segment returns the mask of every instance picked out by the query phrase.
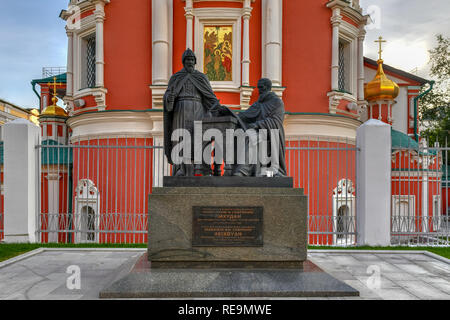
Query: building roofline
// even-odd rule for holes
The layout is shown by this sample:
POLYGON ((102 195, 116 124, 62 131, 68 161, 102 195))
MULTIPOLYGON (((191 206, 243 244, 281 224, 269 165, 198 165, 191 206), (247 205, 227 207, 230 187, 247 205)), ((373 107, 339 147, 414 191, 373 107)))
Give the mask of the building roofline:
POLYGON ((20 107, 17 105, 1 98, 0 97, 0 102, 7 104, 11 106, 20 110, 29 114, 32 114, 31 111, 32 110, 36 108, 27 109, 22 107, 20 107))
MULTIPOLYGON (((424 85, 424 84, 429 82, 429 80, 423 78, 415 75, 411 73, 398 69, 383 63, 383 69, 388 72, 396 74, 402 77, 410 79, 416 82, 420 83, 420 85, 424 85)), ((375 67, 378 67, 378 63, 374 60, 366 57, 364 57, 364 62, 375 67)))

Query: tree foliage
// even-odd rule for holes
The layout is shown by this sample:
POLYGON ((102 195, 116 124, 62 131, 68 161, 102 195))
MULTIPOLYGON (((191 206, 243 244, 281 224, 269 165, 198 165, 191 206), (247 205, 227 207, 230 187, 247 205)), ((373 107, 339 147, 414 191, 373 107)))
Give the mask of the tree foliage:
MULTIPOLYGON (((430 74, 435 82, 433 90, 423 97, 420 101, 419 110, 421 121, 421 126, 426 129, 421 131, 421 136, 427 138, 432 143, 438 141, 441 145, 445 145, 450 138, 450 37, 445 37, 442 35, 436 35, 437 45, 434 49, 429 51, 430 55, 430 74)), ((422 88, 422 92, 428 88, 422 88)))

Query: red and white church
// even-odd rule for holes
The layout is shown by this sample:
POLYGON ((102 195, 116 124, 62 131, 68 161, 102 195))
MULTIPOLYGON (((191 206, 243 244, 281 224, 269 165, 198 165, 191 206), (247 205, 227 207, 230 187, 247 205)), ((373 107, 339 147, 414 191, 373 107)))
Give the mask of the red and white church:
MULTIPOLYGON (((181 57, 186 48, 191 48, 197 56, 197 69, 207 74, 220 103, 236 109, 246 109, 257 100, 256 82, 263 77, 272 79, 273 91, 283 99, 286 109, 285 126, 289 174, 294 177, 295 186, 303 188, 309 196, 310 244, 335 244, 343 239, 336 233, 340 227, 336 217, 347 215, 350 224, 354 224, 355 208, 355 161, 356 130, 366 119, 375 118, 392 125, 393 146, 416 142, 413 138, 418 135, 414 101, 427 80, 385 65, 381 59, 375 61, 364 57, 363 47, 368 20, 357 0, 322 0, 312 1, 266 0, 71 0, 67 9, 62 11, 60 17, 67 21, 68 55, 66 76, 57 79, 63 83, 66 111, 52 104, 49 90, 41 91, 41 109, 42 145, 71 145, 80 147, 43 155, 41 187, 42 221, 42 241, 147 242, 147 196, 168 171, 161 152, 147 147, 163 145, 162 98, 171 75, 182 68, 181 57), (322 151, 334 149, 343 151, 331 153, 325 169, 318 163, 328 156, 322 151), (120 234, 131 226, 141 234, 120 234), (76 235, 77 228, 93 232, 76 235), (116 151, 133 148, 124 155, 116 151), (71 212, 75 218, 67 224, 71 212)), ((420 167, 426 165, 430 171, 439 171, 440 162, 431 159, 426 164, 419 160, 422 156, 393 151, 392 215, 412 214, 422 217, 440 213, 440 175, 420 176, 420 167), (402 172, 415 170, 420 184, 402 180, 402 172)), ((424 228, 422 219, 421 225, 399 227, 401 232, 424 228)))

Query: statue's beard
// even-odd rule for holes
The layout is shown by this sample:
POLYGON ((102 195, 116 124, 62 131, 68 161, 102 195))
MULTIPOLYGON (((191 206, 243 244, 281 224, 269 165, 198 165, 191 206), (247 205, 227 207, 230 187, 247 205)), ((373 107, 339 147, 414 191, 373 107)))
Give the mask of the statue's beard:
POLYGON ((192 73, 194 71, 195 67, 194 65, 186 65, 185 68, 189 73, 192 73))
POLYGON ((265 92, 261 92, 258 98, 258 101, 261 102, 265 99, 270 92, 271 91, 263 91, 265 92))

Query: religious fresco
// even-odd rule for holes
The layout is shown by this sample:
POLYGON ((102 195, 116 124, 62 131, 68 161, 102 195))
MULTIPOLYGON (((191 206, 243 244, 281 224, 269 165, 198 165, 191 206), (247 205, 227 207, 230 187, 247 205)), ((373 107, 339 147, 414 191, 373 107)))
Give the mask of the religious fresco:
POLYGON ((204 72, 208 77, 210 81, 232 81, 232 63, 233 55, 232 40, 233 26, 205 26, 204 29, 204 67, 203 65, 204 72))

